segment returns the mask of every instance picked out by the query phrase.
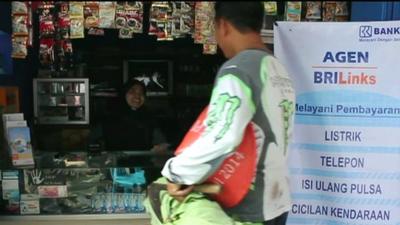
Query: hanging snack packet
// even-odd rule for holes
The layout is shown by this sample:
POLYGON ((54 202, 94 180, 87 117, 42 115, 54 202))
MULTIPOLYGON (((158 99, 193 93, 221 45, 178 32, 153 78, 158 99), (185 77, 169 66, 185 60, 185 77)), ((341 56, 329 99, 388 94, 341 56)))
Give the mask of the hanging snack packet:
POLYGON ((24 36, 16 36, 12 37, 12 58, 18 58, 22 59, 26 58, 27 54, 27 45, 28 37, 24 36))
POLYGON ((12 10, 12 14, 28 14, 28 7, 27 2, 17 1, 13 1, 11 2, 12 6, 11 4, 12 10))
POLYGON ((120 2, 118 2, 116 7, 116 11, 115 26, 117 28, 123 28, 125 27, 127 22, 125 16, 125 4, 120 2))
POLYGON ((163 21, 167 21, 169 18, 169 14, 173 13, 172 12, 172 9, 168 2, 153 2, 150 9, 150 19, 152 20, 163 21))
POLYGON ((172 33, 171 33, 174 38, 178 38, 183 36, 182 25, 182 21, 183 23, 182 17, 181 6, 182 6, 181 2, 176 1, 172 1, 174 2, 171 2, 172 8, 171 18, 169 20, 170 23, 172 23, 172 33))
POLYGON ((68 39, 64 40, 61 40, 60 47, 61 45, 63 56, 62 54, 63 58, 60 62, 62 61, 63 65, 62 66, 63 69, 68 69, 73 67, 73 50, 71 41, 68 39))
POLYGON ((165 23, 166 25, 165 33, 166 37, 165 40, 170 41, 174 40, 172 33, 173 25, 170 21, 169 21, 165 23))
POLYGON ((71 39, 84 38, 84 19, 82 18, 71 18, 70 21, 70 37, 71 39))
POLYGON ((173 13, 172 13, 173 15, 177 13, 180 14, 182 10, 182 4, 185 2, 177 1, 171 1, 171 6, 173 13))
POLYGON ((184 27, 183 30, 185 33, 185 30, 191 30, 187 33, 192 34, 194 33, 195 13, 195 2, 184 2, 183 6, 182 4, 182 8, 183 16, 182 14, 183 24, 184 27))
POLYGON ((214 16, 214 6, 213 2, 196 2, 195 9, 196 9, 195 14, 195 25, 194 42, 197 43, 216 43, 214 37, 214 22, 213 24, 214 16))
POLYGON ((324 7, 323 14, 323 21, 335 21, 336 3, 337 2, 328 1, 330 2, 323 2, 323 9, 324 7))
POLYGON ((12 26, 12 51, 11 56, 14 58, 18 58, 22 59, 27 57, 27 47, 32 44, 32 12, 30 7, 31 3, 30 1, 25 2, 19 1, 12 1, 11 4, 12 26))
POLYGON ((82 17, 84 16, 83 12, 83 8, 84 4, 83 2, 69 2, 69 13, 70 17, 82 17))
POLYGON ((129 9, 125 11, 126 22, 126 26, 132 30, 132 32, 137 33, 142 33, 143 31, 143 11, 139 9, 129 9))
POLYGON ((203 54, 216 54, 217 52, 217 45, 215 44, 209 44, 205 43, 207 44, 203 44, 203 54))
POLYGON ((94 27, 98 27, 99 23, 99 3, 97 2, 92 2, 88 3, 88 1, 84 7, 84 13, 85 23, 84 27, 87 28, 94 27))
POLYGON ((347 2, 338 2, 340 1, 336 2, 336 6, 335 15, 338 16, 347 16, 349 15, 347 2))
POLYGON ((12 35, 15 36, 15 35, 20 36, 28 36, 29 34, 29 25, 31 20, 29 20, 29 12, 31 12, 31 10, 29 10, 29 2, 19 2, 13 1, 11 6, 12 22, 12 35))
POLYGON ((51 67, 54 63, 54 46, 55 42, 54 39, 41 39, 40 41, 39 56, 40 64, 44 67, 51 67))
POLYGON ((301 2, 297 1, 288 1, 286 5, 286 21, 294 21, 296 22, 301 21, 301 2))
POLYGON ((39 26, 40 38, 49 37, 50 37, 54 36, 55 32, 55 28, 53 15, 52 13, 53 9, 47 8, 43 8, 45 9, 40 9, 39 22, 39 26))
POLYGON ((143 10, 143 2, 139 1, 127 1, 126 4, 126 9, 130 9, 143 10))
POLYGON ((13 15, 12 18, 12 31, 13 35, 28 35, 28 15, 13 15))
POLYGON ((61 36, 61 38, 65 39, 69 38, 70 20, 70 18, 68 12, 69 4, 65 2, 59 2, 57 6, 58 10, 57 26, 59 35, 61 36))
POLYGON ((69 34, 70 26, 71 23, 68 14, 59 14, 58 21, 58 29, 60 36, 64 39, 69 38, 69 34))
POLYGON ((70 37, 71 39, 80 38, 84 38, 84 3, 82 2, 70 2, 69 5, 70 26, 70 37))
POLYGON ((264 3, 264 7, 265 15, 272 16, 276 16, 277 14, 277 2, 275 1, 267 1, 265 2, 264 3))
POLYGON ((172 29, 172 35, 175 37, 184 37, 188 34, 193 36, 194 30, 194 3, 192 2, 176 2, 175 6, 173 6, 172 19, 173 24, 172 29))
POLYGON ((167 30, 167 26, 168 22, 164 21, 158 21, 157 24, 157 31, 156 35, 157 37, 157 41, 162 41, 167 40, 168 34, 167 30))
POLYGON ((171 35, 175 38, 178 38, 183 37, 184 33, 182 30, 182 25, 183 21, 181 17, 175 17, 170 20, 170 21, 172 25, 172 31, 171 35))
POLYGON ((348 11, 348 3, 346 2, 341 2, 337 1, 336 4, 335 17, 336 21, 348 21, 349 12, 348 11))
POLYGON ((307 1, 306 4, 306 14, 305 18, 308 20, 319 20, 322 18, 321 13, 322 15, 321 10, 322 3, 319 1, 307 1))
POLYGON ((150 9, 150 22, 149 35, 156 35, 158 41, 167 40, 171 40, 173 39, 172 32, 173 24, 174 22, 172 16, 173 11, 172 8, 173 4, 168 2, 153 2, 150 9))
POLYGON ((157 21, 155 20, 150 20, 149 23, 149 30, 148 34, 151 35, 155 35, 157 34, 159 30, 158 31, 157 21))
POLYGON ((181 4, 181 12, 184 13, 194 13, 194 8, 195 2, 191 1, 182 1, 181 4))
POLYGON ((124 39, 128 39, 133 38, 133 31, 128 27, 123 27, 119 29, 119 38, 124 39))
POLYGON ((193 34, 194 32, 194 13, 189 13, 187 14, 183 14, 181 17, 181 32, 184 33, 189 34, 193 34))
POLYGON ((100 2, 99 5, 99 28, 114 28, 115 13, 116 9, 115 2, 100 2))
POLYGON ((68 2, 60 1, 61 2, 56 2, 56 7, 58 11, 58 13, 68 14, 69 12, 69 4, 68 2))

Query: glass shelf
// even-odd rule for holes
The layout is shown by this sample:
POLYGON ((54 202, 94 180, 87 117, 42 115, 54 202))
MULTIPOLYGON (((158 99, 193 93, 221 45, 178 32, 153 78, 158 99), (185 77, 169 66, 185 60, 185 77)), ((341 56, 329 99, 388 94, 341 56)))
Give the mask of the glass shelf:
POLYGON ((34 80, 34 114, 36 123, 41 124, 89 124, 89 84, 88 79, 62 78, 39 78, 34 80))

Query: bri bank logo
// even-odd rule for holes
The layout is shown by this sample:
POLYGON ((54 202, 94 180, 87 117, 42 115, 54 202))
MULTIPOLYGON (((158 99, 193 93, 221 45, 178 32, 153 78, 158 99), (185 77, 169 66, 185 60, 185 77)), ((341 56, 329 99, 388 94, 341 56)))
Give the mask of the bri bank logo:
POLYGON ((367 38, 372 37, 372 33, 373 27, 371 26, 360 26, 359 31, 359 37, 362 38, 367 38))
POLYGON ((386 27, 382 26, 381 27, 377 27, 369 25, 363 25, 359 27, 358 34, 360 41, 390 41, 400 41, 400 26, 390 26, 386 27))

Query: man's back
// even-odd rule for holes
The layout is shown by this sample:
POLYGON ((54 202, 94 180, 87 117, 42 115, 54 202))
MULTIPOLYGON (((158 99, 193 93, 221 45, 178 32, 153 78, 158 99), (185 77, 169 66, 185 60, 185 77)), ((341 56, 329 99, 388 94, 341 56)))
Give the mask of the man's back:
MULTIPOLYGON (((243 87, 242 90, 250 90, 246 93, 252 100, 253 106, 255 111, 251 120, 255 129, 258 155, 257 170, 255 179, 253 182, 254 189, 250 190, 244 200, 234 208, 226 209, 228 213, 238 217, 242 220, 247 221, 259 221, 268 220, 276 217, 289 210, 290 206, 290 197, 286 163, 288 143, 291 133, 293 118, 293 111, 295 96, 291 82, 286 71, 274 57, 263 50, 253 49, 249 49, 241 52, 224 64, 218 74, 216 80, 225 79, 239 79, 243 87)), ((242 118, 235 118, 239 120, 242 118)))
POLYGON ((262 2, 245 1, 241 2, 216 2, 215 3, 215 38, 225 57, 231 59, 221 67, 217 77, 204 124, 205 128, 201 135, 194 142, 182 149, 182 153, 168 160, 162 171, 163 176, 168 178, 168 193, 180 200, 193 190, 193 186, 182 187, 182 184, 190 185, 204 182, 209 177, 214 174, 221 163, 234 152, 239 145, 248 124, 252 122, 259 147, 257 169, 251 189, 242 201, 235 208, 227 209, 230 214, 243 221, 256 222, 264 222, 264 224, 285 224, 287 213, 290 208, 290 198, 286 164, 288 141, 291 135, 295 95, 289 78, 284 68, 270 55, 265 51, 266 47, 260 35, 264 16, 264 7, 262 2))

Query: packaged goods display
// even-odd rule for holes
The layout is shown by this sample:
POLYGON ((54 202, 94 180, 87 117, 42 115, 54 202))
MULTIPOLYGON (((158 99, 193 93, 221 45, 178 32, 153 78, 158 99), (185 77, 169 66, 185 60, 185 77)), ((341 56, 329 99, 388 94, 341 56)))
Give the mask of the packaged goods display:
POLYGON ((268 1, 264 2, 264 10, 266 15, 273 16, 277 15, 278 11, 277 6, 277 2, 275 1, 268 1))
POLYGON ((203 54, 216 54, 217 49, 216 44, 217 44, 214 35, 215 30, 214 23, 214 14, 215 16, 214 7, 214 2, 196 2, 195 21, 195 25, 194 42, 203 44, 203 54))
POLYGON ((194 27, 194 18, 195 2, 184 2, 172 1, 170 2, 153 2, 150 9, 150 17, 149 22, 150 26, 149 30, 149 34, 157 36, 157 40, 161 41, 164 40, 173 40, 176 38, 180 38, 193 35, 194 27))
POLYGON ((14 58, 24 59, 28 54, 28 47, 32 45, 32 34, 31 1, 12 1, 11 4, 12 38, 12 51, 11 56, 14 58))
POLYGON ((302 6, 302 2, 298 1, 287 1, 286 4, 285 17, 286 21, 294 21, 296 22, 301 21, 301 14, 302 6))
POLYGON ((312 21, 313 20, 320 20, 322 17, 321 9, 322 5, 322 2, 318 1, 307 1, 306 4, 306 14, 305 18, 308 20, 312 21))

